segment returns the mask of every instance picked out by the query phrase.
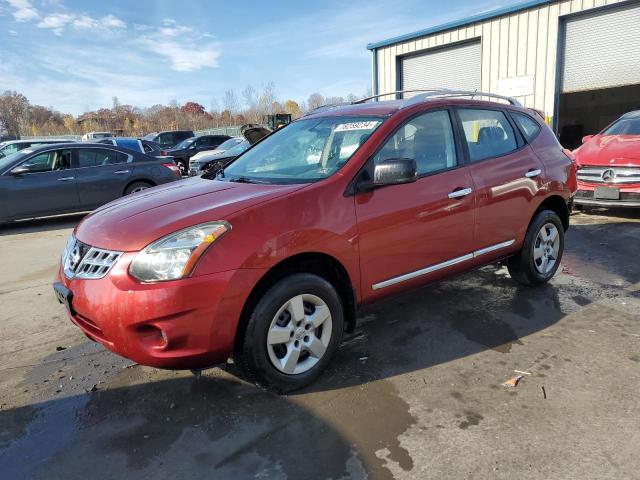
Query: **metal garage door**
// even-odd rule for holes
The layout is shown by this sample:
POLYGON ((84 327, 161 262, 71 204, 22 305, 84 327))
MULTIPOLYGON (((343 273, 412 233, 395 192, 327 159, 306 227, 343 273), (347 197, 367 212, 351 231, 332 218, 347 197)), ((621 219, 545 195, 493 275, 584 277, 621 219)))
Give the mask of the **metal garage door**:
MULTIPOLYGON (((401 86, 402 90, 443 88, 475 91, 481 89, 481 45, 479 41, 454 47, 441 49, 407 57, 401 59, 401 86)), ((411 93, 404 96, 411 97, 411 93)))
POLYGON ((564 58, 562 76, 562 92, 571 92, 606 88, 640 83, 640 5, 630 8, 590 14, 567 19, 565 29, 564 58))

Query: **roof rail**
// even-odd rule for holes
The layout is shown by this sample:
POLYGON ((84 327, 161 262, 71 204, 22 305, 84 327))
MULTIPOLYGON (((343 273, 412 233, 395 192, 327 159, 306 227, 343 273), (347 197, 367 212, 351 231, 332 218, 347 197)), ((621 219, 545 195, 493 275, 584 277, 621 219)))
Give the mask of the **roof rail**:
POLYGON ((426 89, 424 90, 402 90, 380 94, 368 97, 352 102, 352 104, 359 104, 377 98, 385 96, 408 93, 419 93, 419 94, 406 100, 404 107, 427 100, 431 98, 454 97, 484 97, 493 98, 506 101, 512 105, 522 107, 522 103, 511 97, 485 92, 460 90, 440 89, 426 89))
POLYGON ((350 103, 353 104, 359 104, 364 103, 370 100, 386 96, 407 93, 412 93, 431 92, 440 91, 433 89, 414 89, 410 90, 401 90, 380 94, 370 96, 359 99, 350 103))
POLYGON ((311 110, 302 116, 307 116, 313 114, 318 113, 322 111, 327 110, 341 106, 349 105, 351 103, 335 103, 337 104, 332 104, 322 105, 311 110))

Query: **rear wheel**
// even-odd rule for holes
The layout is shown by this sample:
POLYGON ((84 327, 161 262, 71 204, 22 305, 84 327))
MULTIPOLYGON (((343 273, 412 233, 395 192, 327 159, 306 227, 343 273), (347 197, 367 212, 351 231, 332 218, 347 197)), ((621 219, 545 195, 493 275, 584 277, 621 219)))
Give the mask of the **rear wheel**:
POLYGON ((152 187, 152 186, 154 186, 147 182, 142 181, 138 181, 133 183, 126 188, 125 193, 124 191, 125 196, 134 193, 142 191, 152 187))
POLYGON ((253 381, 279 392, 286 392, 301 388, 313 382, 327 366, 341 339, 344 323, 343 308, 338 294, 333 286, 323 278, 310 274, 296 274, 284 278, 266 292, 256 305, 240 338, 234 359, 245 375, 253 381))
POLYGON ((519 252, 508 260, 507 265, 509 272, 513 279, 522 284, 532 286, 547 282, 554 276, 560 264, 564 247, 564 228, 562 222, 557 214, 550 210, 543 210, 538 213, 529 225, 522 248, 519 252))

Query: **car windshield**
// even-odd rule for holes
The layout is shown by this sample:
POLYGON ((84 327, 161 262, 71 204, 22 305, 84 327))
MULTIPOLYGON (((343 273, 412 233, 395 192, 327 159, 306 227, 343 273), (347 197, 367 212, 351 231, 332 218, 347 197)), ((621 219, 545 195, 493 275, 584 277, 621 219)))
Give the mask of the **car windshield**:
POLYGON ((640 116, 635 117, 621 118, 602 132, 602 135, 640 135, 640 116))
POLYGON ((307 183, 328 177, 342 167, 383 121, 380 117, 333 117, 298 120, 270 135, 242 155, 225 169, 223 174, 228 180, 261 183, 307 183))
POLYGON ((227 150, 222 154, 226 157, 227 156, 235 156, 239 155, 245 151, 249 148, 250 144, 247 140, 243 140, 242 141, 233 147, 227 150))
POLYGON ((173 148, 177 150, 182 149, 186 149, 197 139, 194 137, 183 140, 173 148))
POLYGON ((154 132, 155 133, 150 133, 144 136, 143 139, 151 141, 155 141, 155 137, 156 138, 158 134, 154 132))
POLYGON ((236 145, 240 142, 242 142, 242 139, 236 138, 232 138, 225 141, 219 145, 216 149, 221 150, 227 150, 236 145))

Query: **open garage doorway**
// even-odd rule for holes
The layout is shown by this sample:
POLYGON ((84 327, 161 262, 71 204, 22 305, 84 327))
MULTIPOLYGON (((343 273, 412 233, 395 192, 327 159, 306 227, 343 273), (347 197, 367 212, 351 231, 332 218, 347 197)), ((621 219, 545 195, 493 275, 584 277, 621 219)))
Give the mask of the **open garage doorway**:
POLYGON ((560 141, 565 148, 573 149, 579 147, 583 136, 595 134, 625 113, 634 110, 640 110, 640 84, 618 87, 561 94, 558 109, 558 116, 559 120, 558 129, 560 141))
POLYGON ((561 51, 559 97, 557 105, 557 129, 562 146, 573 149, 580 145, 582 136, 596 133, 624 113, 640 108, 640 2, 635 1, 601 8, 589 12, 570 15, 561 19, 561 51))

